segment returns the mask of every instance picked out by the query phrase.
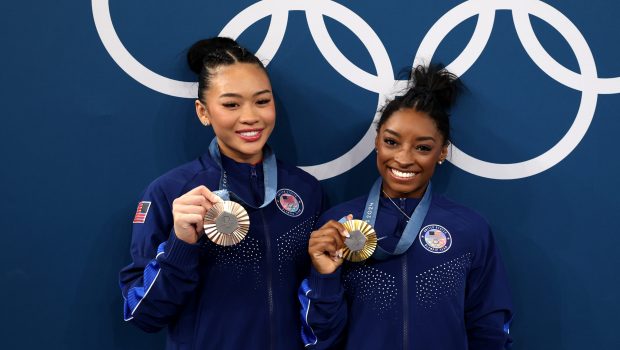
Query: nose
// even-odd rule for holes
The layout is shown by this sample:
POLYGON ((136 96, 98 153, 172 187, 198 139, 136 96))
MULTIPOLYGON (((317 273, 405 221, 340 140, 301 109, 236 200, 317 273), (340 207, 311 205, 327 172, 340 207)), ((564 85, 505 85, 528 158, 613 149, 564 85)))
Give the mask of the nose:
POLYGON ((413 166, 415 163, 415 158, 413 152, 412 152, 407 149, 401 149, 395 154, 394 159, 398 164, 398 165, 404 169, 413 166))
POLYGON ((240 115, 239 120, 241 123, 250 125, 254 124, 259 121, 258 115, 254 109, 250 106, 245 105, 240 111, 240 115))

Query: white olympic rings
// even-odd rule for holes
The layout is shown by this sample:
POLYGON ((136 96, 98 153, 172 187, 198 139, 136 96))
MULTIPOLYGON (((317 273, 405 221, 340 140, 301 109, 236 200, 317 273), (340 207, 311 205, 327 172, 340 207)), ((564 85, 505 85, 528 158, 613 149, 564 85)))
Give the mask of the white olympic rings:
MULTIPOLYGON (((414 66, 422 61, 429 62, 441 42, 455 27, 472 16, 478 16, 475 31, 462 53, 446 68, 460 77, 472 66, 484 49, 491 35, 496 10, 511 10, 518 37, 527 53, 540 68, 553 79, 566 86, 582 92, 581 103, 575 119, 565 136, 549 150, 535 158, 522 162, 509 164, 491 163, 474 158, 453 145, 450 160, 456 166, 472 174, 493 179, 516 179, 534 175, 551 168, 571 153, 585 135, 594 115, 598 94, 620 93, 620 77, 599 79, 592 53, 584 37, 571 21, 555 8, 538 0, 470 0, 462 3, 446 13, 433 25, 422 41, 417 52, 414 66), (530 14, 542 19, 556 29, 566 40, 576 56, 581 74, 572 71, 564 67, 549 55, 536 38, 529 19, 530 14)), ((255 55, 268 63, 275 56, 283 40, 290 11, 305 11, 310 32, 320 52, 337 72, 356 85, 378 94, 378 105, 402 89, 406 82, 395 80, 390 59, 384 46, 374 30, 359 16, 344 6, 330 0, 262 0, 250 6, 235 16, 221 31, 219 35, 237 38, 252 25, 267 16, 272 16, 266 37, 255 55), (377 72, 376 76, 362 70, 345 57, 333 42, 325 25, 323 16, 328 16, 344 25, 358 37, 370 54, 377 72)), ((176 97, 196 98, 197 83, 179 81, 164 77, 146 68, 131 55, 123 45, 113 26, 109 9, 109 0, 92 0, 92 6, 94 21, 103 45, 118 65, 135 80, 156 91, 176 97)), ((321 180, 337 176, 349 170, 365 159, 374 147, 374 123, 370 123, 369 129, 358 143, 342 156, 323 164, 301 167, 321 180)), ((376 112, 373 121, 379 118, 376 112)))

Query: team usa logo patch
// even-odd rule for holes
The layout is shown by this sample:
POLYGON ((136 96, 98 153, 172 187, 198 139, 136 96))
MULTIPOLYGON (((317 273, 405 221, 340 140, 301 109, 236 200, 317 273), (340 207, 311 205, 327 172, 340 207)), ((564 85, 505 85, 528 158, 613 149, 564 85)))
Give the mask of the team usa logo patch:
POLYGON ((150 208, 151 202, 147 201, 141 201, 138 205, 135 216, 134 215, 133 223, 144 223, 146 219, 146 217, 150 208))
POLYGON ((285 214, 292 217, 297 217, 302 214, 304 208, 302 200, 298 194, 293 191, 289 189, 281 189, 277 191, 275 199, 277 205, 280 210, 285 214))
POLYGON ((427 250, 432 253, 443 253, 449 250, 452 243, 452 239, 449 231, 442 226, 432 224, 434 225, 427 225, 420 231, 419 238, 421 245, 427 250))

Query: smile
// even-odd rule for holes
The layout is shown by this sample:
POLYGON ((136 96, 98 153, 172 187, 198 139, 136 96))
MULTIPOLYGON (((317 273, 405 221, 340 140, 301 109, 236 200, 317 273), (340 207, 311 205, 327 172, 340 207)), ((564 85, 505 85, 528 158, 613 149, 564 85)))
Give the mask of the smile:
POLYGON ((262 129, 258 129, 260 130, 249 130, 237 131, 237 134, 243 139, 247 141, 255 141, 259 139, 261 137, 262 133, 262 129))
POLYGON ((405 172, 397 170, 393 168, 389 168, 392 175, 396 177, 396 178, 405 179, 409 179, 413 178, 416 174, 417 173, 411 172, 405 172))

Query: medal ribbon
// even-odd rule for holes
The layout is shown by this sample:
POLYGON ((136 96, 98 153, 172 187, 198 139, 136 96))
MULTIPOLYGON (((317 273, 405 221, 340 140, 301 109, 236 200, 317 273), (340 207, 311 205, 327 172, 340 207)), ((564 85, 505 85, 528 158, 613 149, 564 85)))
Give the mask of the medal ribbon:
MULTIPOLYGON (((399 255, 407 251, 417 236, 430 207, 432 195, 431 183, 429 182, 425 193, 420 202, 414 211, 402 234, 400 239, 394 251, 390 252, 382 249, 378 244, 372 257, 378 260, 385 260, 390 257, 399 255)), ((364 221, 374 227, 378 210, 382 181, 380 176, 375 182, 370 191, 366 204, 366 209, 364 213, 364 221)))
POLYGON ((230 200, 231 196, 237 201, 243 202, 247 206, 256 209, 265 207, 275 199, 277 186, 277 165, 275 156, 269 146, 265 143, 263 154, 264 188, 264 201, 262 205, 258 207, 250 205, 237 195, 228 190, 228 183, 226 171, 223 169, 219 147, 217 141, 217 137, 214 137, 209 146, 209 154, 219 167, 221 171, 221 176, 218 191, 213 192, 224 200, 230 200))

